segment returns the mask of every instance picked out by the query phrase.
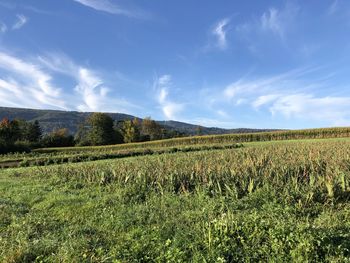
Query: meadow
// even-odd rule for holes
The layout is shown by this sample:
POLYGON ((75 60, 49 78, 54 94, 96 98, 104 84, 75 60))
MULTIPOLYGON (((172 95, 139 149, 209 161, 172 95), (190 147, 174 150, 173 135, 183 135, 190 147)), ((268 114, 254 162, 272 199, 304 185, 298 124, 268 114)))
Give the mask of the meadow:
POLYGON ((50 149, 40 149, 28 155, 24 154, 1 156, 2 160, 29 158, 59 158, 63 155, 70 156, 86 154, 93 156, 109 152, 151 150, 148 154, 93 161, 85 159, 78 163, 69 163, 6 169, 0 169, 0 261, 7 262, 333 262, 350 262, 350 138, 350 129, 341 128, 240 135, 226 135, 183 138, 145 143, 98 147, 50 149))

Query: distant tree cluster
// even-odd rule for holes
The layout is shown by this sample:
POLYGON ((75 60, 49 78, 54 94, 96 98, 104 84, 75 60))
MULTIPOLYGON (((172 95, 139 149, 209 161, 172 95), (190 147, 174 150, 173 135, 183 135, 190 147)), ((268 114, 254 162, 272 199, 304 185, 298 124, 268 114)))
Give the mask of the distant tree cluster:
POLYGON ((0 122, 0 154, 9 152, 28 151, 33 148, 42 147, 56 147, 85 146, 89 145, 93 146, 100 145, 106 145, 147 141, 178 137, 183 135, 175 131, 169 131, 155 121, 148 117, 142 120, 136 118, 132 120, 128 120, 116 122, 107 114, 101 113, 92 113, 85 122, 80 124, 77 132, 74 136, 69 133, 68 129, 64 128, 54 130, 50 133, 43 135, 38 121, 33 122, 29 122, 22 120, 10 120, 6 118, 0 122))
POLYGON ((161 139, 165 137, 165 130, 162 126, 158 124, 153 120, 148 117, 141 121, 136 118, 133 120, 127 120, 122 122, 120 130, 123 135, 125 143, 136 142, 155 140, 161 139))
POLYGON ((78 145, 82 146, 91 145, 93 146, 98 145, 105 145, 122 143, 123 141, 122 136, 118 130, 114 128, 114 121, 109 115, 102 113, 92 113, 86 121, 86 123, 81 124, 75 136, 75 139, 78 145))
POLYGON ((42 135, 41 129, 39 124, 37 121, 33 122, 28 122, 21 120, 14 120, 10 121, 9 119, 5 118, 0 122, 0 153, 4 153, 12 151, 26 151, 30 150, 31 146, 39 143, 41 139, 42 135))
POLYGON ((181 136, 181 134, 173 131, 170 132, 149 117, 142 120, 135 118, 132 120, 126 120, 115 123, 113 119, 109 115, 102 113, 92 113, 85 123, 80 124, 78 131, 75 136, 75 139, 78 145, 103 145, 127 143, 148 141, 152 140, 156 140, 181 136))
POLYGON ((74 138, 71 134, 70 135, 68 130, 69 129, 63 128, 52 131, 51 133, 47 134, 42 138, 41 143, 41 147, 67 147, 74 146, 75 144, 74 138))
POLYGON ((146 118, 142 120, 136 118, 132 120, 127 120, 122 122, 119 128, 123 136, 125 143, 138 142, 157 140, 180 137, 184 135, 174 130, 168 130, 149 117, 146 118))

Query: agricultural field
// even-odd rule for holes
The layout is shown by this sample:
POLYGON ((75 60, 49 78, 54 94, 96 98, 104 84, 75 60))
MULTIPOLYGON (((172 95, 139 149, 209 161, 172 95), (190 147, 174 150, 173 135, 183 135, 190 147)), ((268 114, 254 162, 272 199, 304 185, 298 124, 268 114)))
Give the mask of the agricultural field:
POLYGON ((43 149, 27 154, 4 155, 0 157, 1 162, 24 160, 32 167, 0 169, 0 262, 260 262, 350 262, 350 137, 350 128, 340 128, 239 135, 229 135, 194 137, 135 144, 98 147, 43 149), (80 162, 65 161, 61 164, 47 163, 35 163, 34 160, 61 160, 81 156, 80 162), (97 156, 93 162, 92 156, 97 156))

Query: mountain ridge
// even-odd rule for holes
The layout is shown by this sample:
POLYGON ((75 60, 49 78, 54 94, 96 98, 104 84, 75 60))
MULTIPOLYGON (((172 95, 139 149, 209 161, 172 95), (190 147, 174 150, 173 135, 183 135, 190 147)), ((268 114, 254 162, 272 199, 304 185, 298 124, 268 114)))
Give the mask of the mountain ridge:
MULTIPOLYGON (((4 118, 15 119, 22 119, 28 121, 39 121, 40 124, 44 133, 49 133, 55 129, 66 128, 73 134, 77 131, 79 124, 84 122, 86 119, 92 112, 65 111, 61 110, 20 108, 0 107, 0 120, 4 118)), ((168 120, 164 121, 155 121, 167 129, 177 131, 189 136, 194 135, 212 135, 217 134, 240 133, 254 132, 275 131, 278 129, 259 129, 243 128, 227 129, 215 127, 208 127, 177 121, 168 120)), ((130 120, 136 118, 142 121, 142 118, 127 114, 121 113, 116 113, 104 112, 112 117, 116 121, 130 120)))

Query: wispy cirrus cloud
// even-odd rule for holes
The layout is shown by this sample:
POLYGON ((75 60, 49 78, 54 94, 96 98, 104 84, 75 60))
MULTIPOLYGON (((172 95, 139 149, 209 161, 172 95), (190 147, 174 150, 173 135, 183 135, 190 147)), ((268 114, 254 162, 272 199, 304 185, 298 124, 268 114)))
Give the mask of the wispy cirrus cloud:
POLYGON ((229 18, 225 18, 221 20, 214 26, 214 27, 212 31, 213 36, 216 38, 216 42, 215 46, 223 50, 227 48, 227 36, 226 38, 227 31, 227 27, 230 22, 230 20, 229 18))
POLYGON ((172 79, 170 75, 163 75, 155 80, 153 85, 157 93, 156 98, 160 106, 165 117, 170 120, 173 120, 177 118, 177 114, 183 110, 184 109, 184 105, 180 103, 173 102, 169 97, 169 90, 171 86, 172 85, 171 80, 172 79))
POLYGON ((78 83, 75 88, 76 92, 82 95, 83 103, 76 107, 81 111, 95 111, 102 110, 103 108, 110 90, 104 83, 102 79, 96 75, 90 70, 86 68, 81 67, 78 71, 78 77, 77 75, 78 83))
POLYGON ((111 94, 112 90, 99 72, 88 67, 77 64, 68 57, 62 54, 52 53, 37 57, 23 58, 4 52, 0 52, 0 105, 5 106, 27 107, 34 108, 48 108, 69 110, 90 111, 99 111, 128 112, 133 105, 124 99, 118 99, 116 94, 111 94), (58 84, 62 78, 66 79, 64 86, 58 84))
POLYGON ((284 40, 289 29, 294 26, 297 17, 299 13, 300 8, 296 5, 288 2, 285 6, 279 9, 274 7, 272 7, 267 11, 263 13, 260 19, 261 27, 262 31, 269 31, 280 37, 283 41, 284 40))
POLYGON ((7 32, 8 29, 6 24, 2 22, 0 22, 0 33, 4 33, 7 32))
POLYGON ((52 84, 52 76, 45 72, 41 67, 30 62, 6 53, 2 52, 0 54, 0 69, 2 72, 0 80, 0 105, 17 106, 23 107, 24 106, 40 108, 47 107, 51 107, 65 109, 67 108, 65 101, 60 98, 61 90, 52 84))
POLYGON ((16 16, 16 20, 13 24, 12 26, 9 26, 5 23, 1 21, 0 22, 0 33, 4 34, 5 33, 11 30, 18 30, 24 26, 28 21, 28 18, 25 16, 21 14, 17 14, 16 16))
POLYGON ((280 7, 270 7, 259 16, 254 17, 246 22, 236 25, 235 30, 237 35, 244 40, 249 42, 248 47, 253 53, 257 53, 257 46, 261 42, 263 43, 269 35, 276 35, 283 43, 288 39, 288 34, 291 30, 296 24, 298 15, 300 10, 299 6, 294 3, 287 2, 284 6, 280 7))
POLYGON ((282 116, 288 119, 306 120, 323 122, 329 125, 350 125, 350 96, 342 96, 329 94, 325 95, 316 95, 321 88, 329 89, 326 79, 314 79, 308 77, 311 73, 319 70, 316 68, 305 68, 296 70, 270 77, 252 80, 246 79, 239 80, 227 86, 222 92, 221 105, 225 100, 235 107, 245 106, 257 111, 269 111, 272 116, 282 116))
POLYGON ((147 12, 139 10, 133 9, 129 9, 122 7, 119 5, 110 1, 111 0, 72 0, 74 1, 92 9, 116 15, 123 15, 128 17, 135 18, 144 19, 149 18, 149 14, 147 12))
POLYGON ((118 98, 116 94, 111 94, 113 90, 107 83, 107 81, 103 79, 103 74, 97 71, 82 65, 76 63, 64 54, 58 53, 50 53, 45 56, 40 56, 38 59, 42 65, 44 65, 53 72, 62 74, 69 77, 74 81, 75 85, 73 90, 75 94, 80 95, 69 100, 72 107, 81 111, 101 111, 124 112, 128 113, 130 108, 135 108, 136 106, 124 99, 118 98))
POLYGON ((28 18, 22 14, 18 14, 16 15, 17 21, 13 24, 12 28, 13 30, 17 30, 21 28, 28 22, 28 18))
POLYGON ((322 121, 326 121, 332 125, 341 126, 350 124, 350 97, 328 96, 323 97, 312 94, 297 93, 289 95, 277 97, 275 100, 267 104, 272 114, 282 114, 289 118, 298 118, 305 119, 322 121))
POLYGON ((261 20, 261 25, 263 30, 269 30, 278 35, 282 38, 284 37, 285 29, 283 23, 283 18, 281 17, 281 13, 278 9, 274 8, 270 8, 269 10, 262 15, 261 20))

